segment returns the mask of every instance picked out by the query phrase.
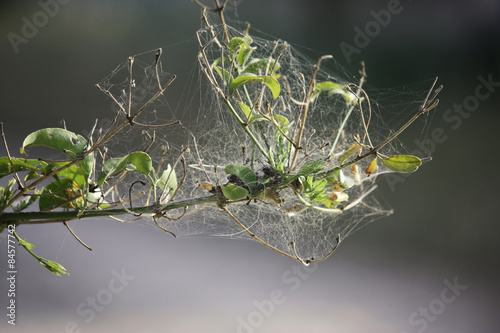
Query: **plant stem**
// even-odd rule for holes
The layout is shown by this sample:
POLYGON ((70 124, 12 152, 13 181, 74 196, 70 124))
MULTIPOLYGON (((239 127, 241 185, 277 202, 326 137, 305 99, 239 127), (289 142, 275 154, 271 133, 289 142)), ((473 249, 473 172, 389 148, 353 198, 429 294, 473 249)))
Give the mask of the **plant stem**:
POLYGON ((334 150, 337 145, 338 141, 345 126, 355 106, 355 105, 353 102, 352 104, 346 115, 343 120, 340 126, 337 130, 336 136, 332 144, 329 154, 331 157, 334 153, 334 150))
POLYGON ((227 99, 227 98, 223 97, 224 101, 226 105, 237 121, 242 127, 261 152, 265 158, 270 162, 270 158, 268 154, 259 142, 255 136, 250 130, 247 125, 241 118, 236 111, 232 105, 227 99))
MULTIPOLYGON (((78 216, 79 211, 36 212, 8 212, 0 216, 0 225, 5 226, 9 224, 15 224, 19 225, 24 224, 35 224, 61 222, 70 220, 97 217, 121 215, 125 215, 130 214, 130 210, 121 209, 89 210, 78 216)), ((166 211, 181 208, 202 204, 218 202, 225 200, 224 198, 216 195, 203 197, 185 200, 172 203, 164 207, 162 211, 166 211)), ((159 206, 151 205, 150 206, 140 207, 132 209, 131 211, 137 214, 156 214, 159 206)))

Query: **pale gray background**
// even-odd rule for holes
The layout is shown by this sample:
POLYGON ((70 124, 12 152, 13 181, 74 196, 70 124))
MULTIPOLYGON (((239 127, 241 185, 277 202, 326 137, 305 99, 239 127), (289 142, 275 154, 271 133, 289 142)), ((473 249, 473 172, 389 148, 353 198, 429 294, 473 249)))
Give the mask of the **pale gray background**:
MULTIPOLYGON (((280 256, 253 242, 226 240, 206 237, 174 239, 157 229, 102 220, 71 223, 80 236, 95 249, 91 253, 79 245, 61 225, 19 227, 19 233, 33 243, 38 254, 62 263, 72 275, 57 278, 46 271, 22 250, 18 251, 18 318, 16 327, 7 326, 5 310, 1 310, 0 325, 2 332, 64 332, 73 330, 67 323, 72 321, 84 332, 236 332, 239 318, 257 317, 254 302, 269 300, 274 289, 280 290, 285 300, 257 327, 241 332, 417 332, 417 327, 409 325, 409 316, 420 308, 435 304, 447 279, 469 287, 427 326, 425 332, 499 332, 499 289, 498 285, 499 185, 498 133, 500 92, 496 91, 455 131, 443 119, 443 112, 475 92, 478 75, 500 81, 500 1, 402 1, 403 11, 348 64, 343 57, 338 44, 353 41, 355 26, 362 27, 371 20, 370 11, 387 8, 387 1, 352 1, 340 4, 333 1, 243 0, 237 7, 239 19, 273 35, 335 57, 353 73, 362 59, 369 65, 369 84, 383 88, 423 81, 438 75, 445 88, 441 96, 441 103, 430 124, 431 128, 442 128, 449 138, 433 152, 434 160, 398 187, 394 193, 385 187, 382 194, 395 210, 395 214, 367 226, 343 242, 335 255, 306 275, 293 273, 294 262, 280 256), (79 304, 100 293, 113 277, 112 269, 136 277, 88 324, 76 311, 79 304)), ((17 151, 23 137, 36 129, 55 126, 64 117, 69 128, 75 131, 89 130, 94 118, 108 111, 109 103, 93 86, 127 56, 190 38, 199 26, 199 8, 188 0, 156 1, 74 1, 60 7, 59 12, 16 55, 7 39, 9 31, 20 33, 23 15, 29 18, 41 9, 36 1, 4 1, 0 6, 0 98, 2 104, 0 113, 12 151, 17 151)), ((168 70, 180 75, 193 64, 196 48, 178 68, 168 70)), ((0 266, 6 272, 6 238, 1 235, 0 266)), ((6 284, 2 277, 0 297, 6 300, 6 284)))

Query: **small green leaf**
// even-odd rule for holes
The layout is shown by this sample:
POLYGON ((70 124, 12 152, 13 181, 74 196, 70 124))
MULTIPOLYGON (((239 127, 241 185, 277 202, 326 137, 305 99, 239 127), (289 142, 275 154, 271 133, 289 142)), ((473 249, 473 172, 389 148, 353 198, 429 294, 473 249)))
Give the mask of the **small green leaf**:
MULTIPOLYGON (((15 202, 12 206, 13 211, 16 212, 20 212, 28 207, 34 203, 38 198, 38 196, 31 196, 29 195, 15 202)), ((40 194, 36 192, 35 190, 35 194, 40 194)))
POLYGON ((229 200, 239 200, 247 197, 249 193, 247 190, 239 186, 229 183, 226 187, 222 186, 221 187, 223 193, 225 197, 229 200))
POLYGON ((246 166, 240 165, 232 164, 225 167, 224 170, 227 174, 235 175, 237 177, 246 184, 250 188, 254 186, 257 180, 255 173, 252 169, 246 166))
MULTIPOLYGON (((243 38, 239 37, 235 37, 230 40, 227 47, 227 51, 230 58, 232 59, 235 54, 238 50, 238 48, 251 48, 250 45, 253 41, 251 37, 249 36, 244 36, 243 38)), ((244 63, 240 63, 241 65, 244 63)))
POLYGON ((269 73, 273 74, 279 70, 280 66, 274 59, 268 60, 270 59, 252 59, 244 68, 243 70, 248 73, 252 73, 257 75, 260 74, 264 74, 262 73, 268 74, 270 74, 265 72, 266 68, 267 69, 271 72, 269 73), (269 63, 269 68, 268 66, 269 63))
POLYGON ((361 150, 362 146, 358 144, 352 144, 347 151, 339 157, 338 161, 341 166, 347 159, 360 150, 361 150))
POLYGON ((309 101, 313 102, 322 92, 328 92, 328 98, 335 94, 341 94, 345 100, 348 104, 352 102, 356 97, 354 94, 347 90, 345 86, 342 84, 327 81, 325 82, 321 82, 316 84, 313 92, 309 101))
POLYGON ((136 172, 141 173, 149 177, 150 174, 153 168, 152 165, 152 161, 149 155, 143 152, 134 152, 122 158, 118 161, 110 162, 110 165, 114 164, 109 170, 103 180, 105 180, 114 173, 126 171, 129 172, 136 172))
POLYGON ((225 84, 230 84, 233 80, 234 79, 232 74, 230 74, 225 68, 224 71, 224 76, 222 73, 222 68, 218 66, 213 66, 212 68, 216 71, 225 84))
POLYGON ((60 264, 56 262, 52 261, 49 260, 45 258, 39 257, 40 258, 39 263, 46 268, 52 273, 58 276, 62 275, 61 274, 65 275, 69 275, 64 267, 60 264))
MULTIPOLYGON (((73 165, 61 171, 54 178, 58 179, 60 177, 68 178, 76 183, 78 187, 82 189, 86 188, 88 176, 84 170, 77 165, 73 165)), ((43 171, 44 175, 48 174, 57 169, 69 163, 70 162, 54 162, 47 165, 43 171)))
POLYGON ((18 240, 20 245, 26 249, 30 250, 34 248, 34 245, 28 242, 24 239, 20 239, 18 240))
POLYGON ((6 188, 0 187, 0 213, 5 209, 7 208, 7 205, 12 198, 15 194, 15 192, 13 188, 15 184, 16 183, 14 179, 11 179, 7 184, 6 188))
POLYGON ((49 260, 45 258, 38 256, 31 250, 35 247, 30 243, 25 240, 20 238, 14 230, 13 234, 17 241, 18 241, 19 245, 26 249, 27 252, 35 258, 38 262, 52 273, 60 277, 60 274, 69 275, 64 267, 58 263, 49 260))
POLYGON ((98 171, 98 182, 99 186, 102 186, 104 182, 107 178, 109 172, 115 167, 118 162, 120 162, 121 158, 111 158, 106 161, 102 166, 102 171, 98 171))
POLYGON ((287 134, 290 123, 288 119, 283 116, 279 115, 274 115, 274 118, 277 123, 282 131, 287 134))
POLYGON ((252 53, 255 48, 251 47, 247 44, 242 44, 240 47, 240 48, 236 57, 236 59, 238 63, 243 68, 250 57, 252 53))
POLYGON ((11 157, 12 165, 7 157, 0 157, 0 179, 15 172, 28 171, 36 172, 40 172, 47 164, 46 162, 40 161, 36 159, 12 158, 11 157), (14 168, 11 168, 13 164, 14 168))
POLYGON ((280 85, 276 78, 268 76, 258 76, 250 73, 246 73, 243 75, 239 76, 233 80, 230 84, 229 89, 230 94, 234 93, 236 89, 246 84, 257 82, 264 82, 270 90, 275 100, 280 94, 280 85))
MULTIPOLYGON (((79 189, 74 182, 70 179, 64 178, 60 178, 62 179, 57 179, 52 182, 43 189, 43 193, 39 200, 39 207, 40 211, 47 211, 52 209, 57 206, 58 206, 67 201, 74 196, 80 195, 79 189)), ((77 206, 72 202, 69 202, 62 207, 66 208, 77 208, 77 206), (71 204, 73 203, 73 207, 71 204)), ((82 197, 74 200, 78 203, 82 202, 82 197)))
POLYGON ((300 169, 298 173, 298 175, 302 175, 306 176, 318 173, 318 172, 322 171, 325 165, 324 159, 320 158, 320 159, 304 164, 300 169))
POLYGON ((320 191, 324 189, 324 188, 327 184, 327 180, 325 179, 321 179, 313 183, 312 190, 315 191, 320 191))
POLYGON ((247 121, 250 121, 252 117, 251 110, 247 105, 239 101, 238 102, 240 108, 245 115, 247 119, 247 121))
POLYGON ((42 177, 42 175, 36 172, 32 171, 31 171, 25 176, 24 181, 26 183, 31 180, 36 179, 42 177))
POLYGON ((381 161, 385 166, 393 171, 400 173, 410 173, 415 172, 422 163, 421 159, 415 156, 409 155, 397 155, 386 158, 382 158, 381 161))

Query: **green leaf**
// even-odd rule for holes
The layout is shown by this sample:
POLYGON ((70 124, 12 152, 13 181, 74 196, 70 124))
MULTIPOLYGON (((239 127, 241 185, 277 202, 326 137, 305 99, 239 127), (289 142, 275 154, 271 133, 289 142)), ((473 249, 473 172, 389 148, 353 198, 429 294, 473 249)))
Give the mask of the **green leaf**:
POLYGON ((62 265, 58 263, 39 256, 35 254, 32 250, 34 248, 33 244, 32 244, 28 242, 24 239, 21 239, 14 231, 14 234, 20 246, 24 247, 38 262, 52 273, 58 276, 62 274, 67 275, 69 275, 66 270, 62 265))
POLYGON ((212 68, 217 72, 220 77, 226 84, 230 84, 233 80, 234 79, 233 75, 229 73, 230 72, 225 69, 224 70, 224 76, 222 73, 222 68, 218 66, 213 66, 212 68))
MULTIPOLYGON (((227 51, 230 58, 232 59, 237 51, 238 51, 238 48, 251 49, 250 45, 253 41, 251 37, 249 36, 244 36, 243 38, 239 37, 235 37, 230 40, 227 47, 227 51)), ((245 62, 239 62, 242 66, 245 62)), ((241 60, 244 61, 243 57, 241 60)), ((238 61, 240 61, 239 58, 238 61)))
POLYGON ((270 59, 252 59, 244 68, 243 70, 248 73, 252 73, 257 75, 262 73, 269 74, 269 73, 264 73, 266 69, 268 69, 272 75, 273 74, 280 69, 280 65, 274 59, 268 60, 270 59), (269 63, 269 68, 268 66, 269 63))
POLYGON ((121 158, 117 157, 119 158, 112 158, 107 160, 102 166, 102 171, 98 171, 98 182, 99 186, 102 186, 104 182, 107 178, 108 174, 116 165, 121 159, 121 158))
POLYGON ((39 263, 46 268, 52 273, 58 276, 62 275, 61 274, 65 275, 69 275, 64 267, 60 264, 56 262, 52 261, 49 260, 45 258, 39 257, 40 258, 39 263))
POLYGON ((321 179, 313 183, 312 190, 318 192, 318 191, 322 191, 327 184, 327 180, 325 179, 321 179))
MULTIPOLYGON (((68 200, 74 196, 80 195, 79 187, 70 179, 64 178, 55 180, 44 188, 43 193, 39 200, 39 207, 40 211, 47 211, 52 209, 60 205, 68 200)), ((76 209, 81 203, 83 199, 81 197, 72 202, 69 202, 61 207, 68 208, 72 208, 76 209)))
POLYGON ((227 174, 235 175, 237 177, 246 184, 250 188, 254 186, 257 180, 255 173, 252 169, 246 166, 242 165, 241 165, 232 164, 225 167, 224 170, 227 174))
POLYGON ((349 157, 350 157, 357 152, 362 149, 362 146, 358 144, 352 144, 347 151, 339 157, 338 161, 341 166, 349 157))
POLYGON ((125 171, 130 172, 136 172, 141 173, 149 177, 150 174, 153 169, 152 165, 152 161, 149 155, 143 152, 134 152, 122 158, 118 161, 114 161, 109 163, 108 167, 111 166, 105 177, 103 181, 109 178, 112 174, 125 171))
POLYGON ((243 75, 239 76, 233 80, 230 84, 229 89, 230 94, 234 93, 236 89, 246 84, 257 82, 264 82, 270 90, 275 100, 280 94, 280 87, 279 83, 276 78, 268 76, 258 76, 250 73, 246 73, 243 75))
POLYGON ((251 110, 247 105, 239 101, 237 101, 240 107, 240 108, 245 115, 247 119, 247 121, 250 121, 252 117, 251 110))
POLYGON ((315 174, 323 170, 325 163, 324 161, 321 157, 320 159, 304 164, 300 169, 298 173, 298 175, 302 175, 306 176, 310 175, 315 174))
POLYGON ((422 163, 421 159, 415 156, 409 155, 397 155, 386 158, 382 158, 381 161, 385 166, 393 171, 400 173, 410 173, 415 172, 422 163))
POLYGON ((343 84, 336 83, 328 81, 324 81, 326 82, 321 82, 316 84, 313 92, 309 101, 313 102, 322 92, 328 92, 328 98, 335 94, 339 94, 343 96, 345 100, 348 104, 352 102, 356 97, 354 94, 347 90, 343 84))
POLYGON ((24 148, 36 146, 43 146, 56 149, 68 155, 72 158, 80 156, 83 154, 87 145, 87 140, 83 137, 72 132, 61 128, 45 128, 32 133, 27 136, 22 144, 21 153, 26 155, 24 148))
MULTIPOLYGON (((82 136, 61 128, 47 128, 39 130, 28 135, 23 142, 20 152, 26 155, 25 150, 26 147, 41 146, 56 149, 64 153, 73 159, 82 156, 85 152, 87 145, 87 140, 82 136)), ((86 175, 90 175, 93 166, 94 160, 93 154, 90 154, 85 157, 86 158, 77 164, 83 168, 86 175)))
POLYGON ((281 130, 285 133, 287 133, 289 128, 290 123, 288 119, 286 117, 279 115, 274 115, 274 118, 275 120, 278 124, 281 130))
MULTIPOLYGON (((33 196, 29 195, 15 202, 12 206, 13 211, 16 212, 20 212, 28 207, 34 203, 38 198, 38 196, 33 196)), ((39 194, 36 192, 35 190, 35 194, 39 194)))
POLYGON ((36 179, 42 177, 42 175, 36 172, 32 171, 30 172, 25 176, 24 181, 26 183, 31 180, 36 179))
POLYGON ((34 247, 34 245, 28 242, 24 239, 21 239, 21 237, 18 241, 21 246, 28 250, 32 250, 34 247))
POLYGON ((242 44, 240 47, 240 48, 236 57, 236 59, 238 63, 243 68, 250 57, 252 53, 255 48, 253 47, 251 47, 247 44, 242 44))
POLYGON ((6 187, 7 188, 0 187, 0 213, 6 208, 8 203, 11 199, 14 196, 15 192, 13 188, 15 184, 16 183, 14 179, 10 179, 8 183, 6 187))
POLYGON ((36 159, 12 158, 11 157, 12 165, 7 157, 0 157, 0 179, 15 172, 27 171, 40 172, 47 164, 46 162, 40 161, 36 159), (14 168, 11 168, 13 164, 14 168))
POLYGON ((222 186, 221 187, 223 193, 225 197, 229 200, 239 200, 247 197, 249 193, 247 190, 239 186, 229 183, 226 187, 222 186))
MULTIPOLYGON (((81 168, 77 165, 73 165, 59 172, 54 178, 58 179, 60 177, 68 178, 76 183, 79 188, 85 189, 87 184, 88 175, 86 171, 81 168)), ((47 165, 43 171, 45 175, 50 173, 54 170, 60 168, 70 162, 54 162, 47 165)))

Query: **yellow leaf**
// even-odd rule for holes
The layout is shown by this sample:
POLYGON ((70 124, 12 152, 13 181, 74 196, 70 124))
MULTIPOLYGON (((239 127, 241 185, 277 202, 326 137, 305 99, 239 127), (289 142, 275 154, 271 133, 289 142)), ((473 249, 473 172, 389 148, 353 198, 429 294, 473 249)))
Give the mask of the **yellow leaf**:
POLYGON ((205 181, 201 182, 198 186, 200 188, 204 189, 208 191, 212 191, 214 189, 214 185, 211 183, 207 181, 205 181))
POLYGON ((377 167, 377 157, 375 157, 370 163, 366 169, 366 174, 368 178, 376 169, 377 167))
POLYGON ((280 206, 282 201, 279 195, 275 190, 271 189, 266 189, 263 194, 262 197, 272 202, 278 206, 280 206))

